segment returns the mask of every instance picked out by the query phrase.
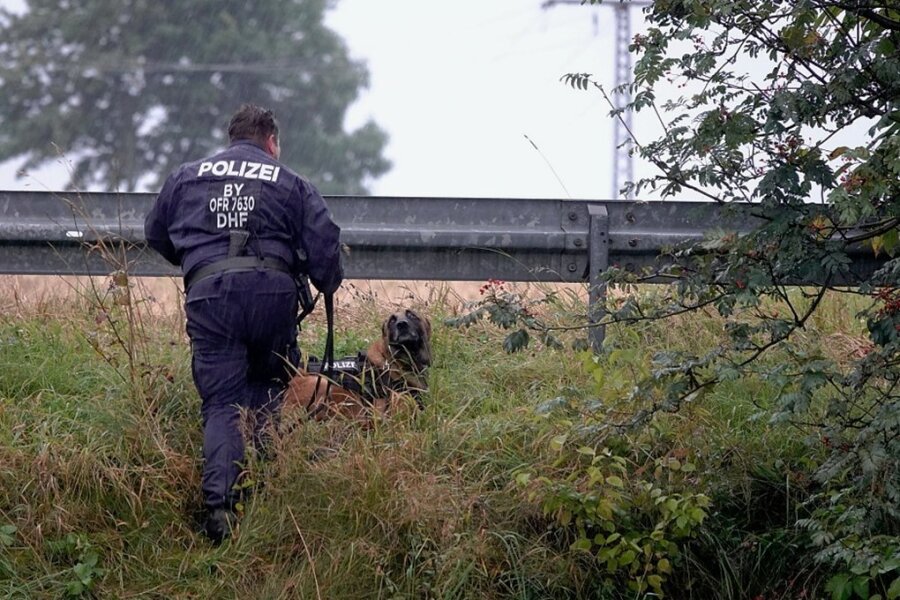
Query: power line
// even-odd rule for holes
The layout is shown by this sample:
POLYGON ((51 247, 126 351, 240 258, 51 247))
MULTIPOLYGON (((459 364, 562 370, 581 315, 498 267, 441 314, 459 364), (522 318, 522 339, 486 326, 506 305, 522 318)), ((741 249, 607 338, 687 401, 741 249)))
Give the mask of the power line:
POLYGON ((83 69, 95 69, 102 72, 139 72, 152 73, 156 72, 171 73, 219 72, 238 73, 256 73, 262 71, 296 71, 302 69, 302 64, 294 60, 258 62, 250 63, 206 63, 178 62, 162 62, 139 60, 121 60, 119 61, 97 61, 85 63, 79 66, 83 69))

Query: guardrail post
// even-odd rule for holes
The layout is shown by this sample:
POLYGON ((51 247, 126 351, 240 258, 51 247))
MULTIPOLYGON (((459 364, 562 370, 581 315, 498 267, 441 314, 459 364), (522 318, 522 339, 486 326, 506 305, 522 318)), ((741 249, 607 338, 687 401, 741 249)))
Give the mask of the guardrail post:
POLYGON ((589 255, 588 278, 589 290, 588 317, 590 328, 588 337, 593 351, 597 352, 601 351, 605 335, 605 326, 595 324, 601 321, 605 314, 606 284, 601 278, 602 273, 608 268, 609 248, 609 218, 607 207, 603 204, 591 204, 587 205, 589 217, 589 255))

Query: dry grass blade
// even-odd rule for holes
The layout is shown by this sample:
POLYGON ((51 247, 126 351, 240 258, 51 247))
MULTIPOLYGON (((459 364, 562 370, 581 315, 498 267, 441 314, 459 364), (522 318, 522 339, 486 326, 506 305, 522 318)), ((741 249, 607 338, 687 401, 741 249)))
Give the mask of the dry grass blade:
POLYGON ((299 536, 309 563, 315 585, 317 598, 321 600, 322 596, 321 591, 316 572, 316 565, 299 525, 291 508, 289 506, 287 509, 295 528, 295 530, 299 536))

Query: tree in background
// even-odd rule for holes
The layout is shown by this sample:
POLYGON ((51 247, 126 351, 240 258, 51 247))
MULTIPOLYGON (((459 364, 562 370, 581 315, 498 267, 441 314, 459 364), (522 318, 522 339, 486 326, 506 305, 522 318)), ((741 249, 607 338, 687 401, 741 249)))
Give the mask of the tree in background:
POLYGON ((198 0, 176 2, 93 0, 29 0, 27 12, 19 16, 0 9, 0 161, 25 156, 25 170, 64 156, 73 164, 69 186, 80 188, 94 184, 110 189, 133 191, 139 186, 154 187, 176 165, 210 153, 227 142, 227 120, 242 102, 253 102, 274 109, 282 128, 282 157, 287 164, 316 183, 324 193, 365 194, 366 182, 386 172, 391 165, 382 155, 387 136, 373 121, 350 133, 344 131, 345 112, 368 81, 364 64, 350 60, 345 43, 323 24, 324 13, 334 3, 328 0, 274 0, 256 3, 233 0, 198 0))
MULTIPOLYGON (((610 269, 609 283, 627 287, 655 274, 677 281, 660 298, 629 294, 615 297, 608 307, 612 321, 628 323, 712 311, 724 320, 727 342, 721 347, 655 354, 651 374, 636 386, 630 398, 642 408, 623 425, 640 426, 660 411, 676 411, 687 402, 697 402, 718 383, 750 377, 765 381, 777 394, 777 405, 765 412, 771 420, 795 423, 825 457, 815 467, 815 483, 800 526, 807 529, 818 560, 833 573, 826 587, 834 598, 900 597, 900 267, 898 232, 900 221, 900 9, 896 3, 873 0, 658 0, 645 10, 649 31, 634 38, 631 49, 638 54, 631 107, 661 125, 662 136, 651 143, 635 137, 636 152, 657 167, 659 175, 637 183, 637 192, 653 187, 666 196, 685 190, 757 219, 760 225, 747 234, 725 231, 710 234, 704 243, 675 248, 656 272, 636 274, 610 269), (863 322, 868 340, 839 361, 796 341, 828 293, 846 294, 860 304, 859 314, 846 314, 847 325, 863 322), (873 273, 857 269, 848 253, 863 246, 888 260, 873 273)), ((580 89, 600 88, 588 74, 570 74, 564 79, 580 89)))

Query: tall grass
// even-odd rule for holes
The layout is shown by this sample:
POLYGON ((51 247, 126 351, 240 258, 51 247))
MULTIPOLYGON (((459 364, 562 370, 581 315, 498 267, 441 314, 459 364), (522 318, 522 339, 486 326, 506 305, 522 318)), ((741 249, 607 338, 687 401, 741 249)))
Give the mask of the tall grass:
MULTIPOLYGON (((434 321, 434 360, 424 413, 387 419, 368 431, 344 422, 309 423, 288 414, 274 458, 265 463, 249 457, 247 480, 255 487, 235 538, 213 548, 199 531, 200 420, 180 314, 161 313, 130 281, 100 282, 79 298, 18 306, 0 318, 0 596, 15 598, 102 597, 193 598, 568 598, 633 597, 586 552, 571 549, 572 533, 543 511, 539 497, 514 479, 523 468, 564 481, 573 459, 553 446, 554 436, 580 422, 589 423, 591 403, 613 404, 633 373, 633 362, 611 366, 602 386, 583 366, 584 354, 535 346, 509 356, 501 350, 503 334, 479 323, 464 331, 440 326, 458 305, 444 287, 407 300, 434 321), (115 302, 120 295, 103 291, 128 286, 128 301, 115 302)), ((647 433, 632 439, 634 460, 674 453, 698 464, 696 484, 714 500, 709 520, 688 542, 667 591, 671 597, 789 597, 801 588, 814 589, 819 580, 795 524, 811 455, 795 430, 752 418, 769 393, 763 382, 726 385, 702 403, 657 419, 647 433)), ((609 331, 610 344, 635 351, 635 362, 647 349, 716 341, 721 325, 713 318, 609 331)), ((376 296, 361 294, 339 306, 338 354, 353 354, 379 335, 381 317, 394 309, 376 296)), ((322 346, 324 327, 318 314, 305 325, 300 342, 313 353, 322 346)), ((833 318, 815 324, 822 336, 843 335, 839 299, 833 318)), ((575 297, 561 309, 585 312, 575 297)))

